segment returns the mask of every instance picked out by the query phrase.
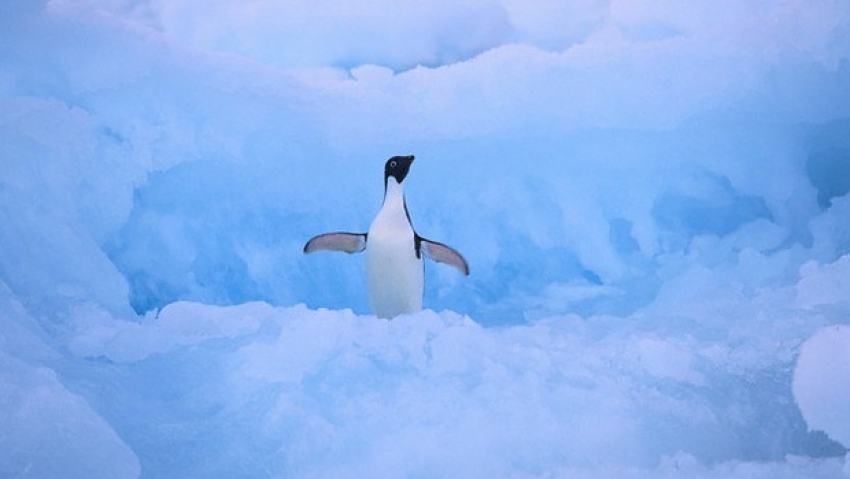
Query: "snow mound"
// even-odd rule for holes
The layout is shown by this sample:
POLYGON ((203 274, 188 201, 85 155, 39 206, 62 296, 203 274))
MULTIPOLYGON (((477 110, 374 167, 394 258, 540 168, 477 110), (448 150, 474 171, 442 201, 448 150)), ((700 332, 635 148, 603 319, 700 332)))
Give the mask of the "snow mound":
POLYGON ((846 325, 834 325, 821 328, 803 344, 795 369, 793 385, 794 397, 809 428, 822 431, 835 440, 850 448, 850 328, 846 325))

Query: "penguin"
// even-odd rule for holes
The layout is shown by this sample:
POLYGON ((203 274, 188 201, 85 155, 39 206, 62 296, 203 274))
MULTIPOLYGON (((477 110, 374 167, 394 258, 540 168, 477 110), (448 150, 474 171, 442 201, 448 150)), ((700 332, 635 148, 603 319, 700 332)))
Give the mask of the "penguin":
POLYGON ((384 168, 384 197, 382 206, 366 233, 337 232, 318 235, 310 239, 303 248, 304 254, 319 251, 340 251, 348 253, 366 252, 366 259, 369 305, 373 314, 382 318, 392 318, 396 316, 421 310, 424 286, 424 270, 423 257, 454 267, 464 275, 469 275, 469 265, 460 253, 445 244, 424 238, 415 231, 411 221, 404 194, 404 181, 414 160, 414 156, 393 156, 386 161, 384 168))

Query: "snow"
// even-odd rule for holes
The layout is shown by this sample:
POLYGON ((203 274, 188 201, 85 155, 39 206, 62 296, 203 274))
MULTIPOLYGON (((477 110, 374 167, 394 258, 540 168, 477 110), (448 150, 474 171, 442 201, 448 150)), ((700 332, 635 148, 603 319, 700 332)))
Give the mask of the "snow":
POLYGON ((850 443, 850 410, 846 407, 850 402, 850 330, 843 324, 822 328, 804 343, 796 366, 793 385, 795 398, 809 427, 824 431, 833 439, 845 445, 850 443))
POLYGON ((850 95, 850 11, 844 1, 786 2, 567 2, 492 0, 420 3, 371 0, 356 10, 331 3, 137 0, 11 0, 0 6, 0 416, 0 476, 7 477, 770 477, 850 477, 850 376, 850 95), (381 167, 388 156, 417 155, 406 186, 408 207, 418 232, 461 250, 471 265, 469 278, 436 264, 426 264, 425 311, 386 321, 368 314, 363 256, 301 253, 302 244, 314 234, 336 230, 365 231, 381 203, 381 167))

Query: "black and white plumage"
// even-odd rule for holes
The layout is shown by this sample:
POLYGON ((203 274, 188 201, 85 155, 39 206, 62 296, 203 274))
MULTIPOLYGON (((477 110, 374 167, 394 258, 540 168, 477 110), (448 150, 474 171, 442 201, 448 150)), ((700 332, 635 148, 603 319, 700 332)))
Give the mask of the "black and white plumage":
POLYGON ((403 183, 414 160, 414 156, 395 156, 386 161, 384 175, 385 193, 382 207, 373 221, 367 233, 336 232, 319 235, 309 240, 304 247, 304 253, 326 250, 353 253, 366 252, 369 301, 372 312, 379 317, 391 318, 400 314, 421 311, 424 286, 424 275, 423 256, 454 267, 465 275, 469 274, 468 262, 455 250, 444 244, 429 240, 417 234, 412 225, 404 196, 403 183))

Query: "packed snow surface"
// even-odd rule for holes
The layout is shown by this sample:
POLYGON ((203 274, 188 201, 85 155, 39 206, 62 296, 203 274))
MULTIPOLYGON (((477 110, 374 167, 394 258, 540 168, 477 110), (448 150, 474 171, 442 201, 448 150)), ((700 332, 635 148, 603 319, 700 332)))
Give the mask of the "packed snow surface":
POLYGON ((850 474, 850 8, 846 1, 555 2, 502 0, 321 2, 145 0, 5 0, 0 15, 0 477, 73 478, 191 477, 848 478, 850 474), (368 314, 363 255, 302 254, 303 243, 318 232, 365 231, 381 205, 383 162, 392 155, 417 156, 406 183, 407 205, 418 233, 456 247, 471 264, 469 278, 439 264, 426 263, 425 311, 387 321, 368 314))

